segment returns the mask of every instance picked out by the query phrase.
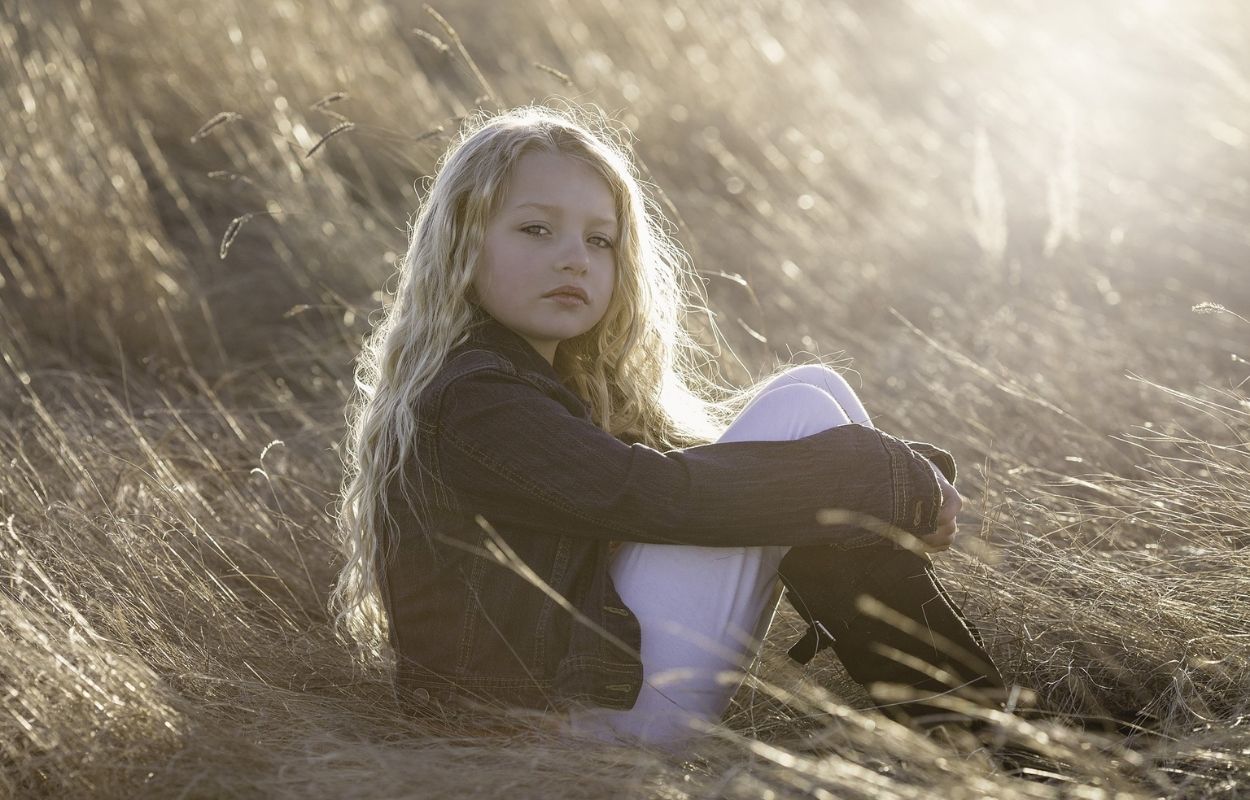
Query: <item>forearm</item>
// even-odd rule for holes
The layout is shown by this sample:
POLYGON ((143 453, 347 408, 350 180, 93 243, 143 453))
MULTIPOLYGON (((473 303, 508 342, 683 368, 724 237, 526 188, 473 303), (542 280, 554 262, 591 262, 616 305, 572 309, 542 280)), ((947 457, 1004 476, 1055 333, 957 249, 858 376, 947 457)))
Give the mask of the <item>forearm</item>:
POLYGON ((541 532, 652 543, 725 546, 848 544, 848 537, 862 539, 867 531, 892 526, 920 536, 932 531, 941 495, 927 462, 898 439, 861 425, 838 426, 797 440, 718 442, 663 454, 642 444, 626 445, 587 421, 574 417, 541 395, 521 395, 494 375, 474 386, 467 386, 439 440, 439 465, 445 479, 454 487, 464 509, 479 513, 495 524, 541 532))

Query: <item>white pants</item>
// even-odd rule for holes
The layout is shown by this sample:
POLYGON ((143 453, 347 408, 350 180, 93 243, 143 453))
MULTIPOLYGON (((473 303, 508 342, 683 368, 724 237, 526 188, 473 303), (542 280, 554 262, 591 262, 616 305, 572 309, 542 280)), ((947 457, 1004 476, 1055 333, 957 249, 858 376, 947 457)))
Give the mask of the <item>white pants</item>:
MULTIPOLYGON (((644 682, 634 707, 625 711, 597 708, 573 711, 568 721, 569 732, 601 740, 638 741, 676 751, 699 734, 692 720, 713 724, 721 719, 759 648, 776 610, 782 589, 776 570, 788 547, 703 547, 625 542, 609 568, 619 595, 640 621, 644 682)), ((855 392, 837 372, 817 364, 793 367, 766 385, 717 441, 786 440, 800 438, 849 422, 872 425, 855 392)))

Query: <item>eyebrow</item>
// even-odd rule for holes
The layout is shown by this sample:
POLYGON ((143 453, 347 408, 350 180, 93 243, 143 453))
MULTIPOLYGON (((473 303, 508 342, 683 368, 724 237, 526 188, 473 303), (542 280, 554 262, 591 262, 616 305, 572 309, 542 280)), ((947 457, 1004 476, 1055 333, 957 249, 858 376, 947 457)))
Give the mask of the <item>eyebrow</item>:
MULTIPOLYGON (((532 201, 515 205, 514 210, 528 207, 532 207, 554 214, 561 213, 562 210, 556 206, 532 201)), ((617 220, 601 217, 593 217, 590 222, 596 224, 615 226, 617 220)))

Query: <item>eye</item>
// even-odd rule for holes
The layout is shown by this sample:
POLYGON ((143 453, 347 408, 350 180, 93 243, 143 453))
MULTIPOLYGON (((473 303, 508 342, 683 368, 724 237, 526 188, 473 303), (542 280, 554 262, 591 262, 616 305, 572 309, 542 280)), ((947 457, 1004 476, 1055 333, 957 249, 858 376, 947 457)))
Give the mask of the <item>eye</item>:
POLYGON ((600 235, 591 236, 591 241, 596 241, 598 242, 597 246, 603 249, 609 249, 614 246, 614 242, 606 237, 600 235))
POLYGON ((546 231, 546 226, 539 224, 531 224, 523 227, 519 230, 532 236, 537 236, 546 231), (534 229, 540 232, 538 233, 533 233, 534 229))

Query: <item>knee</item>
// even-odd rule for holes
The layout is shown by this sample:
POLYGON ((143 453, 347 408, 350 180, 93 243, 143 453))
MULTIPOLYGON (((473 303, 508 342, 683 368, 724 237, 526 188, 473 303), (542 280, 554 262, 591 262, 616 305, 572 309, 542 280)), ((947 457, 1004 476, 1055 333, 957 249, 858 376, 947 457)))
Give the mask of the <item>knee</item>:
POLYGON ((816 387, 828 393, 836 399, 849 395, 854 396, 855 391, 841 374, 832 368, 819 364, 796 365, 786 369, 774 382, 783 385, 798 383, 805 384, 816 387))
POLYGON ((860 424, 871 426, 871 419, 855 391, 841 374, 831 368, 818 364, 792 366, 768 384, 769 388, 790 385, 807 385, 818 389, 828 394, 835 402, 841 406, 851 421, 860 424))
POLYGON ((758 399, 797 408, 801 407, 819 411, 832 406, 838 406, 836 402, 828 392, 812 384, 805 382, 778 383, 774 382, 758 394, 758 399))
POLYGON ((742 440, 746 439, 773 440, 800 438, 823 430, 850 422, 846 412, 827 392, 807 383, 791 383, 771 388, 759 394, 749 407, 722 436, 722 440, 742 440))

